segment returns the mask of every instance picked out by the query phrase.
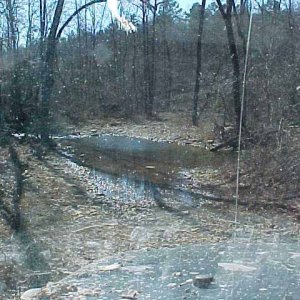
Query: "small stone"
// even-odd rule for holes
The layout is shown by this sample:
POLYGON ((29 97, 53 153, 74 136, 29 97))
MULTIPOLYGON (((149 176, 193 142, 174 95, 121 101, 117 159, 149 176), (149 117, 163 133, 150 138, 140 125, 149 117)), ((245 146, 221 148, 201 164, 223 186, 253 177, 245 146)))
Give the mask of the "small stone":
POLYGON ((199 275, 195 276, 195 277, 193 281, 194 286, 198 287, 199 288, 208 288, 208 287, 214 279, 212 275, 199 275))
POLYGON ((40 288, 36 288, 28 290, 22 294, 20 299, 22 300, 26 300, 35 299, 37 298, 42 289, 40 288))
POLYGON ((137 291, 133 290, 129 290, 129 291, 121 295, 122 298, 125 299, 137 299, 138 293, 137 291))
POLYGON ((64 285, 60 285, 58 289, 56 290, 59 291, 60 294, 64 294, 73 293, 78 291, 78 288, 76 286, 67 284, 62 284, 64 285))
POLYGON ((193 279, 189 279, 185 281, 180 284, 180 286, 182 286, 193 283, 193 279))
POLYGON ((98 270, 103 272, 106 271, 113 271, 118 269, 121 268, 121 264, 117 263, 115 263, 110 265, 100 266, 99 265, 98 270))

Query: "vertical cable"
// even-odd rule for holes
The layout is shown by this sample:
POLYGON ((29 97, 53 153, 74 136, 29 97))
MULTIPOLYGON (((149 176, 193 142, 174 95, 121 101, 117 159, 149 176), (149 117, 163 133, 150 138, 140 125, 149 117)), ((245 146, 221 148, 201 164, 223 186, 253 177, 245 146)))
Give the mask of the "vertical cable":
POLYGON ((250 12, 250 17, 248 31, 246 50, 246 54, 244 68, 243 80, 242 91, 241 103, 240 120, 239 128, 238 143, 238 151, 236 177, 236 191, 235 212, 235 216, 234 220, 235 228, 236 228, 238 216, 238 212, 239 192, 240 168, 241 147, 242 131, 243 114, 244 110, 244 101, 245 99, 246 81, 248 64, 249 52, 251 37, 252 25, 253 15, 253 11, 252 6, 250 12))

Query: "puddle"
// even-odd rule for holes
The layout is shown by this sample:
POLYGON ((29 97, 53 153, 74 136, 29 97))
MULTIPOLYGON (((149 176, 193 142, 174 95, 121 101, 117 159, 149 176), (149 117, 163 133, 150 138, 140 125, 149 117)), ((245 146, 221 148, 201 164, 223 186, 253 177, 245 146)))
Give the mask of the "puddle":
POLYGON ((96 187, 96 193, 105 195, 117 198, 123 201, 142 201, 146 199, 159 203, 164 199, 176 198, 177 200, 190 206, 199 205, 199 196, 183 190, 179 188, 181 184, 179 176, 179 172, 183 170, 200 166, 204 168, 216 168, 223 163, 232 159, 233 154, 223 153, 213 153, 201 148, 183 146, 162 142, 154 142, 143 139, 130 138, 121 136, 103 135, 97 137, 69 138, 64 138, 60 142, 65 154, 78 165, 84 166, 90 169, 89 175, 89 180, 93 182, 96 187))
POLYGON ((60 140, 63 147, 73 151, 74 157, 89 167, 110 174, 118 176, 126 176, 137 179, 144 180, 148 180, 155 183, 164 183, 169 182, 174 178, 173 176, 179 168, 190 168, 199 166, 206 167, 213 167, 217 168, 224 160, 228 160, 231 155, 227 153, 213 153, 202 148, 194 147, 182 146, 165 142, 154 142, 143 139, 139 139, 120 136, 106 135, 102 135, 95 137, 71 138, 60 140))

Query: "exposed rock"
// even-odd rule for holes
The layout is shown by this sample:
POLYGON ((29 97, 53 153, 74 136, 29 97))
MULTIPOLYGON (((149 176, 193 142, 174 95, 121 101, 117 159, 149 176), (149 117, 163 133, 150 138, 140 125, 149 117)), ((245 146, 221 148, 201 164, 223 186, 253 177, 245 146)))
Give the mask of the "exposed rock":
POLYGON ((42 288, 36 288, 28 290, 21 295, 21 300, 29 300, 36 299, 41 292, 42 290, 42 288))
POLYGON ((208 287, 214 279, 212 275, 207 275, 208 274, 204 275, 197 275, 193 280, 194 287, 195 286, 199 288, 208 288, 208 287))
POLYGON ((114 264, 103 266, 101 266, 99 267, 99 271, 111 271, 119 269, 121 266, 119 263, 115 263, 114 264))
POLYGON ((138 292, 134 290, 131 290, 127 291, 128 292, 122 294, 121 297, 124 299, 137 299, 138 293, 138 292))
POLYGON ((181 283, 180 284, 179 286, 182 286, 193 283, 193 279, 189 279, 181 283))

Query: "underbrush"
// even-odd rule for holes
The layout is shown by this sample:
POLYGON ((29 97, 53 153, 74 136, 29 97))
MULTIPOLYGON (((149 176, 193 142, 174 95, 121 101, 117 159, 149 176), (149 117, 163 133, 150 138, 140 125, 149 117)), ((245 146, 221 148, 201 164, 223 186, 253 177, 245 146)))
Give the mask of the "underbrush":
POLYGON ((254 206, 263 204, 295 211, 300 212, 300 195, 299 191, 300 173, 299 145, 298 140, 292 133, 283 141, 281 141, 276 144, 262 145, 261 143, 256 145, 253 149, 247 151, 247 154, 243 155, 242 164, 243 175, 241 181, 248 185, 248 196, 254 206))

